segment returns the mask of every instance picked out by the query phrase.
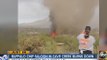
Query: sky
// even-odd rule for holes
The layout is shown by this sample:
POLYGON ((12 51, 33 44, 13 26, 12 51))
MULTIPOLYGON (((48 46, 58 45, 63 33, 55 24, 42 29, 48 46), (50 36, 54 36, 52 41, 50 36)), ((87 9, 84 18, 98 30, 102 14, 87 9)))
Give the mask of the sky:
POLYGON ((91 26, 93 27, 91 28, 97 28, 95 27, 99 28, 99 4, 98 7, 97 5, 93 14, 93 16, 89 24, 91 26))
POLYGON ((27 23, 31 22, 45 19, 49 18, 49 9, 48 8, 44 6, 43 1, 44 0, 19 0, 18 3, 18 21, 19 25, 21 23, 27 23))
MULTIPOLYGON (((45 6, 44 7, 44 2, 43 4, 44 0, 19 0, 18 7, 18 21, 19 25, 21 23, 28 23, 40 20, 47 20, 45 19, 49 18, 49 13, 50 11, 48 10, 50 9, 45 6)), ((89 22, 89 25, 93 26, 97 27, 95 25, 97 25, 98 28, 99 22, 97 22, 95 21, 99 21, 99 7, 98 5, 95 9, 95 12, 93 14, 92 21, 89 22), (94 24, 94 23, 95 23, 95 24, 94 24)), ((95 27, 93 27, 93 28, 94 28, 95 27)))

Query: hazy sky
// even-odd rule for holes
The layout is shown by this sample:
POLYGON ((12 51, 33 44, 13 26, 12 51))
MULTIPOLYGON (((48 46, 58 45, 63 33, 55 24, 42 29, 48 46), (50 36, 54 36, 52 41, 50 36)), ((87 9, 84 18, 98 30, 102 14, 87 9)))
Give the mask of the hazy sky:
MULTIPOLYGON (((18 3, 18 23, 29 23, 29 22, 37 21, 37 20, 43 20, 44 19, 44 20, 46 19, 49 18, 49 9, 46 6, 45 7, 43 3, 44 0, 19 0, 19 3, 18 3)), ((96 24, 98 28, 98 24, 99 22, 96 22, 96 21, 99 21, 99 6, 96 7, 95 12, 93 13, 92 21, 91 22, 89 22, 89 25, 91 25, 92 26, 96 24), (96 23, 95 22, 96 22, 96 23), (94 24, 95 23, 95 24, 94 24)))
POLYGON ((49 9, 43 5, 43 0, 19 0, 18 7, 18 23, 27 23, 39 20, 47 19, 49 15, 49 9))
POLYGON ((88 24, 94 28, 97 28, 95 27, 99 28, 99 4, 95 9, 95 11, 94 11, 92 19, 90 23, 88 24))

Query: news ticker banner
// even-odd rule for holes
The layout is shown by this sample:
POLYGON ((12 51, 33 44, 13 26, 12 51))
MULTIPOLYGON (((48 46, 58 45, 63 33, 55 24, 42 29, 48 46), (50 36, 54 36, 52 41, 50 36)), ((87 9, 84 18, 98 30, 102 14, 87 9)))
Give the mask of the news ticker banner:
POLYGON ((7 53, 9 54, 0 54, 0 60, 107 60, 107 51, 99 51, 99 54, 30 54, 30 51, 8 51, 7 53))
POLYGON ((97 60, 98 56, 97 54, 8 54, 6 55, 2 55, 0 58, 0 60, 97 60))

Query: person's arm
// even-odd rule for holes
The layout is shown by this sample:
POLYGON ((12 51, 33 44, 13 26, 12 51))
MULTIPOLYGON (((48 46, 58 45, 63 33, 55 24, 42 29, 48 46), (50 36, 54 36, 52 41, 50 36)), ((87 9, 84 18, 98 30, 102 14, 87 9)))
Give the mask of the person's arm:
POLYGON ((77 37, 78 41, 79 39, 80 41, 81 35, 80 33, 77 37))
POLYGON ((81 39, 83 38, 83 34, 80 34, 77 36, 78 44, 81 44, 81 39))

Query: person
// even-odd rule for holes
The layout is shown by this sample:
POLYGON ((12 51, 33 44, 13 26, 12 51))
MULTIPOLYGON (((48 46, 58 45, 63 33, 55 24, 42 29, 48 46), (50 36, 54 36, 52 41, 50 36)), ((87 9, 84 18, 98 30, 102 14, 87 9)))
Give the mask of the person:
POLYGON ((94 37, 90 35, 91 27, 90 26, 86 26, 85 29, 85 31, 77 36, 77 38, 79 42, 79 53, 82 54, 92 54, 93 53, 93 49, 95 41, 95 38, 94 37))

